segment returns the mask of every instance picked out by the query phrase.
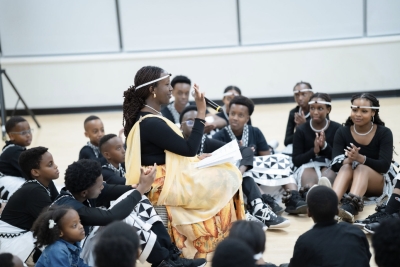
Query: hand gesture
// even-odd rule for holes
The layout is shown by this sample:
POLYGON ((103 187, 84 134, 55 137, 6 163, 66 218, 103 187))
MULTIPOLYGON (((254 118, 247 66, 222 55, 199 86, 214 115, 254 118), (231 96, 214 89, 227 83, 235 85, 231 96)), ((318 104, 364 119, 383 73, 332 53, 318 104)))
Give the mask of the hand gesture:
POLYGON ((354 161, 362 162, 362 160, 360 161, 360 156, 359 152, 360 148, 355 146, 354 144, 350 143, 350 147, 348 146, 347 145, 347 149, 344 149, 346 157, 352 161, 354 161))
POLYGON ((149 168, 145 170, 142 166, 140 169, 140 173, 141 171, 139 183, 136 188, 142 195, 150 189, 154 181, 156 175, 157 167, 156 163, 155 162, 154 166, 150 167, 149 168))
POLYGON ((314 152, 315 154, 319 154, 320 150, 321 150, 320 143, 320 139, 318 133, 315 133, 316 135, 314 142, 314 152))
POLYGON ((295 120, 294 118, 296 125, 297 126, 298 126, 306 122, 306 118, 303 111, 302 110, 301 114, 297 113, 295 113, 295 120))
POLYGON ((204 97, 204 93, 201 93, 198 85, 196 84, 194 84, 193 89, 194 87, 193 95, 195 99, 196 104, 198 112, 199 113, 204 114, 205 117, 206 107, 206 103, 204 97))
POLYGON ((322 131, 319 133, 318 142, 321 149, 325 146, 326 139, 324 131, 322 131))
POLYGON ((205 124, 204 131, 207 135, 209 133, 216 128, 216 125, 214 123, 210 123, 206 122, 205 124))

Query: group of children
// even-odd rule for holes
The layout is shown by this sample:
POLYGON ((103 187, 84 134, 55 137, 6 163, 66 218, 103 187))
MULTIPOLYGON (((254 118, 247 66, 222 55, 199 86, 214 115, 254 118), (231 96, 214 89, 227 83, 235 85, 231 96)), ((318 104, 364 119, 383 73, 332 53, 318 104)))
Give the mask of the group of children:
MULTIPOLYGON (((356 266, 368 266, 370 256, 368 242, 361 231, 350 225, 335 223, 334 218, 337 214, 343 221, 354 222, 354 216, 363 209, 363 195, 380 197, 391 196, 386 205, 377 209, 377 213, 355 223, 370 232, 374 233, 384 219, 395 219, 399 217, 400 203, 400 183, 395 183, 392 165, 393 139, 390 129, 385 127, 379 116, 379 102, 372 94, 358 94, 351 100, 352 112, 344 127, 328 118, 332 107, 330 95, 321 93, 313 93, 311 85, 301 81, 293 89, 297 107, 290 111, 285 138, 286 153, 279 153, 270 147, 259 128, 252 126, 250 118, 254 110, 253 101, 241 95, 240 89, 234 86, 227 87, 224 92, 222 110, 216 114, 209 113, 205 123, 205 133, 197 153, 201 159, 232 140, 238 140, 243 158, 237 165, 243 177, 242 188, 247 200, 246 221, 238 221, 232 226, 229 239, 216 250, 212 266, 228 266, 225 256, 218 258, 219 252, 229 253, 237 248, 244 252, 243 245, 230 239, 245 240, 258 266, 275 266, 264 263, 262 257, 265 247, 265 234, 258 233, 260 229, 289 227, 289 220, 280 216, 284 209, 269 195, 262 192, 260 186, 282 186, 285 211, 290 214, 308 214, 316 223, 312 230, 301 236, 296 244, 290 266, 304 266, 304 262, 311 259, 319 266, 328 261, 343 266, 350 261, 337 258, 338 253, 327 253, 316 259, 312 254, 320 248, 316 239, 326 235, 327 242, 335 238, 340 245, 343 239, 354 240, 341 246, 340 253, 354 252, 349 257, 354 260, 356 266), (354 246, 358 248, 357 253, 352 250, 354 246), (343 204, 337 209, 340 199, 343 204), (318 184, 328 187, 314 187, 318 184)), ((32 142, 32 131, 27 121, 21 117, 11 117, 6 124, 6 130, 10 139, 6 144, 0 157, 0 197, 5 203, 1 203, 0 238, 0 252, 11 252, 26 261, 31 254, 37 266, 95 266, 103 266, 112 259, 123 263, 114 257, 105 244, 109 244, 130 263, 138 258, 155 266, 204 266, 207 262, 201 258, 190 260, 179 257, 180 252, 172 242, 162 221, 144 194, 149 191, 155 178, 156 166, 146 170, 142 169, 140 182, 136 185, 125 185, 125 145, 119 135, 105 134, 103 122, 96 116, 89 116, 84 122, 85 135, 89 140, 79 153, 79 160, 68 166, 65 175, 65 186, 59 193, 53 181, 59 177, 59 171, 50 152, 44 147, 26 148, 32 142), (110 223, 117 220, 130 224, 140 239, 130 238, 122 242, 114 236, 116 228, 125 226, 110 223), (86 238, 85 245, 82 252, 80 241, 86 238), (123 253, 132 249, 138 253, 123 253)), ((190 80, 184 76, 177 76, 171 83, 175 101, 164 108, 162 114, 180 126, 185 140, 190 137, 198 109, 189 102, 190 80)))

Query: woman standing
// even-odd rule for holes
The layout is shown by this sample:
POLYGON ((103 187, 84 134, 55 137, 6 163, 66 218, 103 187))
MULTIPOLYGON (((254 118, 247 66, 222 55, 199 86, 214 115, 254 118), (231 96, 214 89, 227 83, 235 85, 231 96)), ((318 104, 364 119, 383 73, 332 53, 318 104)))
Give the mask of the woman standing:
POLYGON ((179 128, 172 122, 162 117, 160 110, 162 105, 168 104, 171 96, 170 74, 157 67, 147 66, 140 69, 135 76, 135 86, 130 87, 124 94, 123 115, 125 123, 124 130, 127 140, 126 164, 127 170, 126 176, 128 185, 138 183, 140 167, 158 164, 156 178, 148 196, 153 205, 165 205, 168 213, 170 236, 186 258, 205 258, 209 252, 214 251, 216 244, 228 235, 228 229, 232 221, 244 218, 243 200, 240 196, 236 204, 237 209, 235 213, 232 199, 241 186, 242 179, 239 171, 233 164, 224 164, 202 169, 195 168, 195 164, 199 161, 195 156, 200 146, 204 130, 206 107, 204 96, 199 90, 197 85, 194 85, 196 102, 198 113, 194 123, 191 135, 185 140, 179 128))
POLYGON ((390 183, 390 179, 387 173, 391 165, 393 150, 393 136, 391 130, 385 126, 384 122, 379 118, 379 102, 374 95, 367 93, 354 95, 351 101, 351 112, 350 116, 347 120, 344 127, 338 130, 335 137, 332 155, 334 159, 332 165, 332 170, 338 172, 333 188, 337 195, 339 200, 343 197, 344 193, 349 190, 349 194, 342 200, 342 205, 338 212, 343 221, 354 222, 354 215, 363 210, 363 202, 362 198, 364 195, 375 196, 380 196, 384 193, 388 193, 391 188, 390 183))

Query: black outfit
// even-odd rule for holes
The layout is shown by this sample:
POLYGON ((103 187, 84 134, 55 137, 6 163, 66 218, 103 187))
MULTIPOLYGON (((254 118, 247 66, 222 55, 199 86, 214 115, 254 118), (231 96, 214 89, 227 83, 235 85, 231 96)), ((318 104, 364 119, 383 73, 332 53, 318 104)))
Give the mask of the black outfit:
POLYGON ((106 160, 100 152, 99 152, 97 156, 96 155, 92 148, 86 145, 80 150, 79 155, 79 160, 82 159, 89 159, 98 161, 101 165, 107 164, 107 162, 106 160))
POLYGON ((365 235, 362 231, 355 226, 344 222, 338 223, 334 220, 327 222, 316 223, 313 228, 299 237, 295 245, 293 255, 290 262, 289 267, 294 267, 299 266, 303 267, 312 266, 321 266, 319 267, 330 266, 341 267, 354 266, 361 267, 366 266, 370 266, 369 263, 371 256, 369 249, 369 244, 365 235))
POLYGON ((25 178, 25 174, 22 171, 20 167, 18 162, 20 154, 24 151, 26 150, 26 148, 18 145, 16 145, 10 141, 5 141, 6 145, 3 147, 3 151, 0 156, 0 172, 6 175, 12 176, 21 177, 25 178))
MULTIPOLYGON (((168 106, 168 105, 161 109, 162 116, 168 119, 174 123, 180 123, 180 122, 175 120, 173 115, 169 109, 168 106)), ((186 106, 186 107, 190 105, 196 105, 196 103, 192 101, 189 101, 186 106)), ((206 114, 209 114, 209 112, 206 108, 206 114)), ((175 103, 174 102, 174 101, 170 103, 171 104, 175 103)))
POLYGON ((102 172, 103 180, 108 184, 114 184, 125 185, 126 183, 126 179, 124 175, 125 173, 125 165, 123 162, 120 167, 122 169, 118 171, 116 171, 110 167, 110 163, 108 163, 102 166, 102 172))
MULTIPOLYGON (((151 118, 147 118, 140 122, 141 154, 141 164, 145 166, 154 165, 154 163, 161 165, 165 164, 165 154, 164 149, 182 156, 190 157, 195 156, 200 147, 200 145, 204 130, 204 125, 205 121, 200 119, 196 118, 191 134, 187 140, 178 135, 161 119, 153 117, 151 118)), ((140 116, 144 116, 153 113, 145 112, 139 112, 137 120, 139 120, 140 116)))
POLYGON ((47 190, 41 185, 37 182, 29 182, 24 184, 23 184, 21 188, 16 191, 10 198, 1 215, 1 220, 9 224, 22 229, 26 230, 30 230, 32 227, 34 222, 45 207, 49 206, 54 200, 59 193, 52 182, 47 190))
POLYGON ((341 126, 338 122, 330 121, 329 127, 324 131, 327 145, 325 149, 321 149, 319 153, 319 158, 314 152, 314 141, 316 136, 314 131, 311 128, 309 122, 303 124, 298 127, 294 135, 293 146, 293 153, 292 157, 293 163, 297 168, 304 164, 310 162, 310 160, 314 161, 325 162, 325 158, 332 160, 332 149, 336 132, 341 126))
MULTIPOLYGON (((334 158, 339 155, 344 154, 344 149, 352 143, 357 147, 360 147, 359 154, 364 155, 367 157, 364 164, 379 173, 386 173, 389 169, 391 164, 393 152, 393 136, 391 130, 384 126, 378 125, 374 136, 371 141, 368 145, 362 145, 357 143, 354 139, 352 135, 350 130, 350 126, 346 126, 337 131, 335 136, 333 145, 332 158, 334 158)), ((342 164, 338 163, 332 166, 332 171, 338 172, 342 164)))
MULTIPOLYGON (((248 127, 249 131, 248 142, 247 146, 249 147, 253 147, 255 150, 255 156, 259 156, 259 151, 266 151, 270 150, 270 148, 263 134, 259 128, 249 125, 248 127)), ((212 136, 212 138, 227 143, 232 141, 227 129, 225 128, 224 128, 212 136)), ((242 140, 242 135, 236 137, 237 140, 242 140)))
MULTIPOLYGON (((64 188, 62 189, 60 194, 57 198, 54 203, 58 205, 68 205, 75 209, 79 215, 86 234, 89 235, 91 226, 104 226, 116 220, 123 220, 131 213, 142 197, 139 191, 135 190, 109 210, 104 210, 95 207, 100 206, 112 200, 115 200, 126 192, 132 189, 132 186, 116 185, 112 185, 104 184, 104 188, 98 198, 85 200, 83 203, 78 201, 64 188)), ((157 265, 170 256, 170 250, 173 246, 165 227, 161 222, 155 222, 152 226, 151 230, 157 235, 157 241, 154 245, 152 250, 147 259, 147 261, 157 266, 157 265)))
MULTIPOLYGON (((299 113, 300 107, 298 106, 297 105, 294 109, 290 110, 287 124, 285 137, 284 141, 284 145, 286 146, 293 143, 294 135, 296 128, 295 117, 295 113, 299 113)), ((311 115, 306 118, 306 124, 311 119, 311 115)))
MULTIPOLYGON (((258 198, 263 199, 260 191, 255 183, 253 178, 249 177, 243 177, 242 184, 242 188, 244 195, 246 195, 248 203, 258 198)), ((241 166, 247 166, 248 170, 253 169, 253 158, 254 154, 251 148, 247 147, 240 147, 241 152, 242 156, 242 159, 240 163, 241 166)), ((204 144, 203 153, 211 153, 227 143, 220 141, 213 139, 205 138, 204 144)))

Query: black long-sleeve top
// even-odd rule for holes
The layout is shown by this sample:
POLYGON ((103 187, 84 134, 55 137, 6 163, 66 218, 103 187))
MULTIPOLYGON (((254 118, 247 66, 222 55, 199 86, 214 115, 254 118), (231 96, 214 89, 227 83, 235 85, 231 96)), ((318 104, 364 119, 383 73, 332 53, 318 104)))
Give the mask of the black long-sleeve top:
POLYGON ((103 180, 108 184, 116 184, 125 185, 126 183, 126 178, 123 176, 121 176, 121 171, 125 172, 125 165, 123 164, 121 164, 121 170, 118 172, 114 171, 113 169, 109 168, 109 164, 107 164, 102 166, 102 172, 103 180))
MULTIPOLYGON (((169 151, 182 156, 190 157, 195 156, 200 147, 201 141, 203 134, 205 121, 200 119, 196 118, 191 134, 187 140, 175 133, 166 123, 166 122, 159 118, 151 117, 153 118, 147 118, 140 122, 141 153, 141 164, 147 166, 155 164, 160 165, 165 164, 165 150, 169 151)), ((152 114, 147 112, 139 112, 138 121, 141 116, 152 114)))
POLYGON ((97 157, 92 148, 86 145, 87 146, 82 147, 82 148, 79 153, 79 160, 82 159, 89 159, 98 161, 101 165, 107 164, 107 161, 100 152, 97 157))
MULTIPOLYGON (((364 155, 367 157, 364 164, 370 167, 374 170, 379 173, 385 173, 389 170, 392 159, 393 153, 393 136, 391 130, 384 126, 378 125, 374 136, 371 141, 368 145, 362 145, 356 142, 351 133, 350 126, 346 126, 337 131, 334 141, 332 154, 332 158, 344 153, 344 149, 352 143, 356 146, 360 147, 359 154, 364 155)), ((337 163, 332 166, 332 171, 338 172, 343 163, 337 163)))
POLYGON ((13 144, 11 141, 6 141, 6 145, 3 147, 3 151, 0 156, 0 172, 6 175, 26 178, 20 167, 18 162, 20 154, 24 151, 26 150, 26 148, 18 145, 13 144))
MULTIPOLYGON (((290 111, 289 116, 287 124, 285 137, 284 141, 284 145, 286 146, 293 143, 294 135, 296 128, 295 117, 295 113, 298 113, 299 111, 299 106, 298 106, 291 110, 290 111)), ((310 122, 309 121, 311 118, 311 116, 310 116, 306 118, 306 122, 310 122)))
POLYGON ((294 135, 292 160, 294 165, 297 167, 309 162, 310 160, 317 161, 325 161, 325 158, 332 159, 332 149, 334 141, 335 133, 342 126, 338 123, 330 120, 330 125, 325 131, 325 136, 327 144, 326 148, 324 150, 320 150, 319 158, 315 155, 314 150, 314 141, 316 137, 315 132, 311 128, 309 122, 304 123, 298 127, 294 135))
POLYGON ((34 182, 29 182, 21 186, 10 198, 1 215, 1 220, 9 224, 22 229, 26 230, 30 230, 32 227, 34 222, 45 207, 49 206, 59 193, 52 182, 46 190, 41 184, 34 182), (50 197, 48 191, 48 189, 50 193, 50 197))
POLYGON ((111 208, 107 210, 95 208, 116 199, 126 192, 132 189, 132 186, 118 185, 114 185, 104 184, 104 187, 101 193, 97 199, 90 199, 83 202, 79 202, 68 192, 63 188, 54 203, 58 205, 65 205, 70 206, 78 212, 83 226, 84 226, 86 234, 89 234, 89 226, 104 226, 114 221, 124 219, 133 211, 134 207, 138 204, 142 197, 139 191, 135 190, 124 199, 111 208))

